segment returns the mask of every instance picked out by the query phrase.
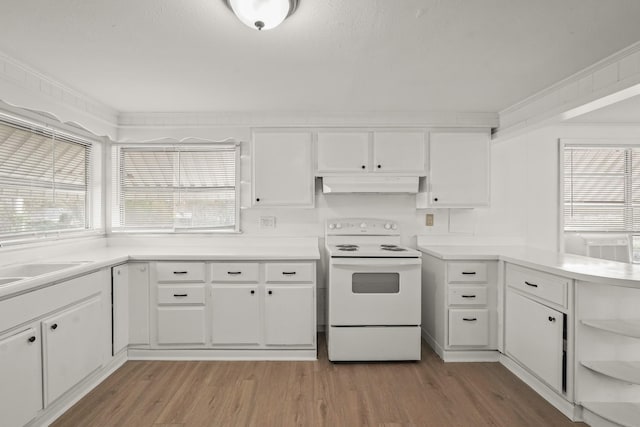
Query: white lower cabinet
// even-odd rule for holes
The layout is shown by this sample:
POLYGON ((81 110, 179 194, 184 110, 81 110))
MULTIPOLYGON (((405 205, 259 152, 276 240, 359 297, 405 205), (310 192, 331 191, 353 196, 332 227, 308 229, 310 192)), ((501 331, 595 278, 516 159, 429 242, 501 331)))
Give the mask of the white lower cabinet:
POLYGON ((205 310, 204 306, 189 307, 175 306, 169 306, 165 307, 158 307, 157 312, 157 338, 158 344, 175 344, 198 345, 204 345, 206 341, 205 326, 205 310))
POLYGON ((254 285, 225 285, 212 287, 212 344, 223 344, 256 345, 260 343, 259 300, 258 287, 254 285))
POLYGON ((2 381, 0 388, 0 411, 3 426, 22 426, 34 418, 37 412, 43 408, 42 391, 41 343, 38 325, 34 325, 23 330, 0 337, 0 377, 2 381))
POLYGON ((81 303, 63 312, 46 319, 42 323, 45 382, 45 404, 50 403, 102 365, 104 352, 102 343, 104 342, 101 333, 101 299, 97 297, 85 302, 81 303))
POLYGON ((449 346, 475 346, 484 347, 489 345, 489 309, 449 309, 449 346))
POLYGON ((563 392, 563 368, 564 364, 563 333, 564 317, 562 313, 508 289, 506 299, 505 346, 506 353, 520 363, 539 378, 558 392, 563 392))
POLYGON ((296 286, 288 285, 275 286, 271 285, 266 287, 265 306, 265 344, 270 345, 313 345, 315 341, 315 309, 314 287, 310 285, 302 285, 296 286))

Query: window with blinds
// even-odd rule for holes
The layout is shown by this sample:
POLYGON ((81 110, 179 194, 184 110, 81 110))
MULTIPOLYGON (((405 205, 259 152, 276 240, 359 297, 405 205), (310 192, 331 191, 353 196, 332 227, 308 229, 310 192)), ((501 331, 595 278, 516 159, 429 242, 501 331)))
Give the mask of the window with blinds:
POLYGON ((238 231, 239 206, 237 166, 240 148, 235 145, 204 144, 196 146, 156 146, 152 147, 124 146, 114 148, 112 160, 114 169, 112 227, 113 232, 124 231, 172 232, 187 231, 238 231))
POLYGON ((590 146, 564 145, 564 162, 563 166, 564 192, 564 231, 601 232, 640 232, 640 147, 620 146, 590 146))
POLYGON ((10 123, 0 122, 0 239, 4 240, 55 233, 84 230, 89 228, 88 206, 91 157, 91 144, 69 140, 46 129, 33 129, 10 123))

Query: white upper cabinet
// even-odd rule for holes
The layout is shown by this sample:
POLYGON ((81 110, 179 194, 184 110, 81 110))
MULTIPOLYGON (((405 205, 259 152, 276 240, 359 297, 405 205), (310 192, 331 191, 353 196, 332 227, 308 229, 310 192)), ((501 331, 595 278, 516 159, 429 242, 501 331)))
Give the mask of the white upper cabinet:
POLYGON ((427 207, 437 208, 489 206, 489 172, 490 138, 488 132, 435 132, 430 134, 429 149, 429 161, 428 192, 418 194, 417 203, 418 208, 427 207))
POLYGON ((317 134, 317 175, 334 174, 339 175, 367 173, 371 172, 396 174, 425 175, 426 151, 425 132, 416 130, 382 130, 378 131, 356 130, 328 131, 320 130, 317 134))
POLYGON ((373 141, 373 167, 377 172, 414 173, 420 175, 424 175, 425 170, 426 154, 425 133, 416 131, 375 131, 373 141))
POLYGON ((360 173, 370 171, 369 158, 369 132, 327 131, 319 131, 317 137, 317 168, 318 172, 341 173, 360 173))
POLYGON ((313 207, 314 201, 314 183, 312 161, 312 144, 311 133, 302 131, 292 132, 283 132, 259 131, 254 133, 252 145, 253 170, 252 179, 252 206, 259 207, 283 206, 288 207, 313 207))

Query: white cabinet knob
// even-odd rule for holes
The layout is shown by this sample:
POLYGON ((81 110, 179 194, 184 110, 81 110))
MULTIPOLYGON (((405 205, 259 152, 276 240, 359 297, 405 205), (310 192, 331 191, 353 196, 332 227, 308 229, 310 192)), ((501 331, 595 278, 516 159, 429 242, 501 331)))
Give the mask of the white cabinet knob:
POLYGON ((398 228, 397 224, 393 224, 391 228, 394 230, 396 230, 398 228))
POLYGON ((329 223, 329 229, 333 230, 334 229, 336 228, 336 224, 331 223, 330 225, 329 223))
POLYGON ((367 227, 367 224, 363 222, 363 223, 360 224, 360 228, 364 229, 365 228, 367 227))
POLYGON ((335 225, 336 230, 337 229, 341 229, 342 228, 342 224, 338 223, 335 225))
POLYGON ((391 225, 390 223, 386 223, 384 226, 384 227, 386 230, 390 230, 391 229, 391 225))

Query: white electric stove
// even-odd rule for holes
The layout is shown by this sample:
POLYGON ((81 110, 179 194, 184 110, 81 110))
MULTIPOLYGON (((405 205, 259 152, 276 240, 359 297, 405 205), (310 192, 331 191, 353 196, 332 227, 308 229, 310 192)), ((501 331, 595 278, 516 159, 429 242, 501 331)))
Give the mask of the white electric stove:
POLYGON ((378 219, 349 218, 328 221, 325 230, 326 246, 329 262, 327 294, 327 337, 328 353, 330 361, 420 360, 421 340, 420 332, 421 310, 421 252, 402 246, 398 224, 393 221, 378 219))

